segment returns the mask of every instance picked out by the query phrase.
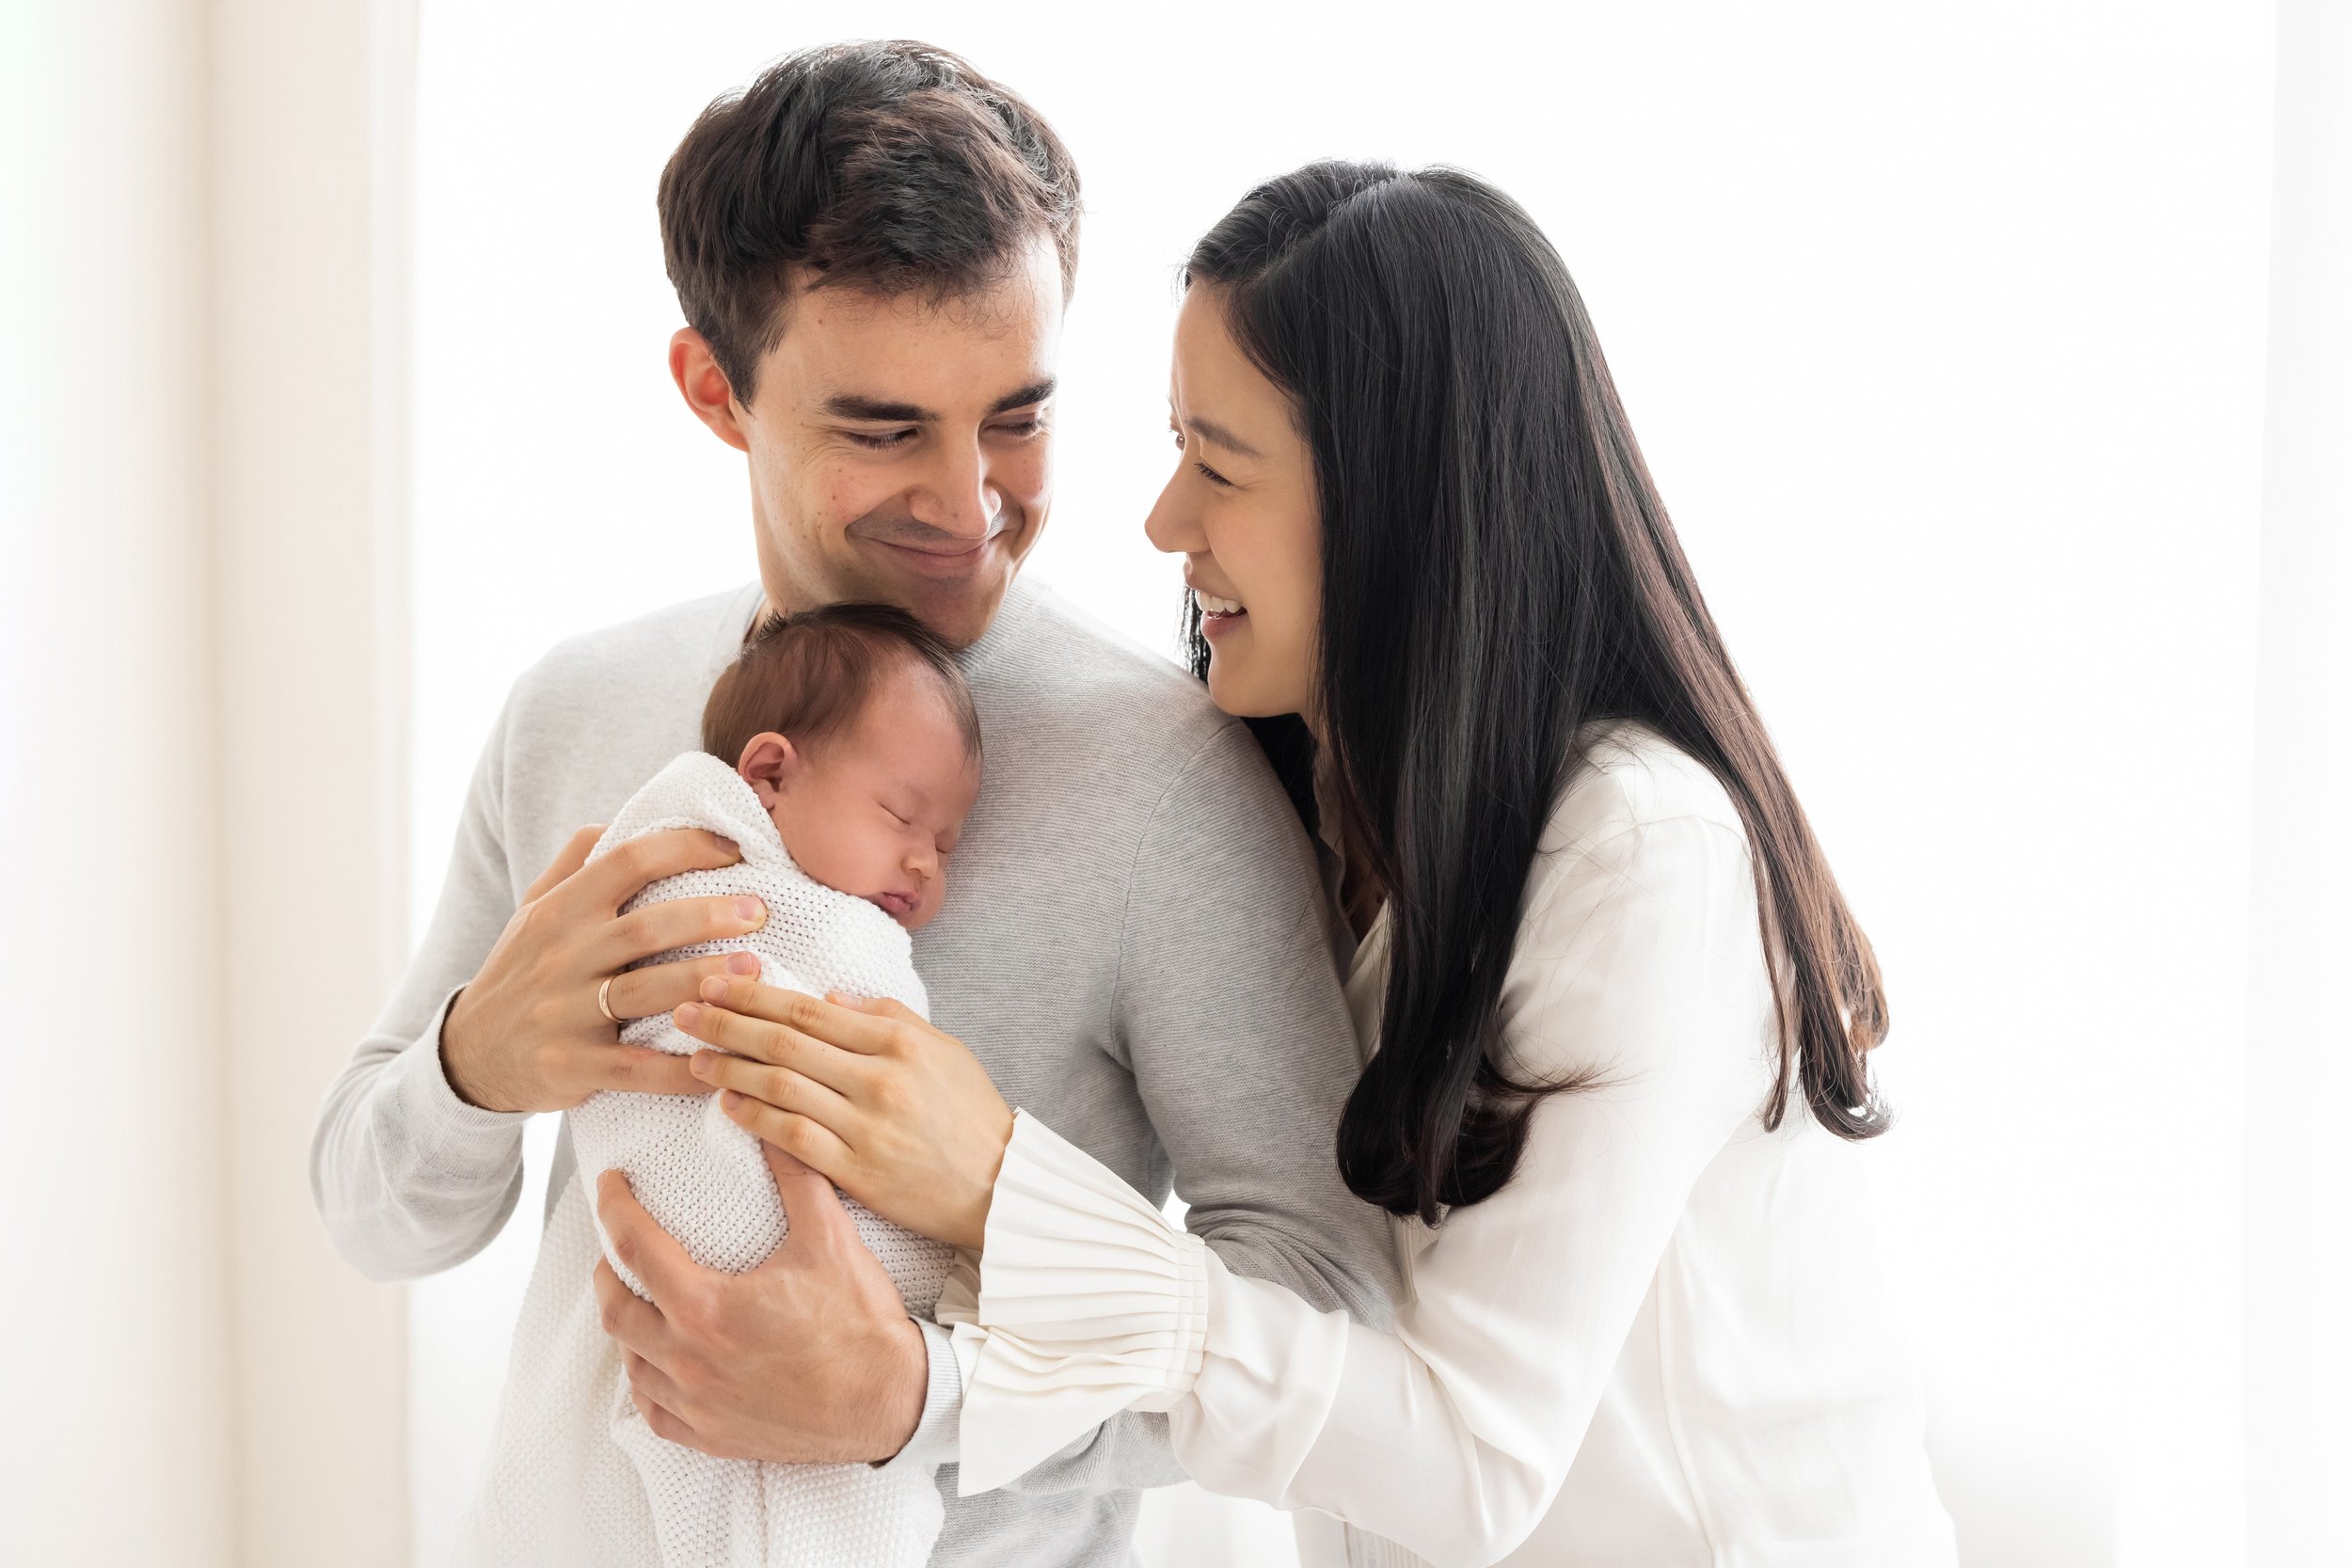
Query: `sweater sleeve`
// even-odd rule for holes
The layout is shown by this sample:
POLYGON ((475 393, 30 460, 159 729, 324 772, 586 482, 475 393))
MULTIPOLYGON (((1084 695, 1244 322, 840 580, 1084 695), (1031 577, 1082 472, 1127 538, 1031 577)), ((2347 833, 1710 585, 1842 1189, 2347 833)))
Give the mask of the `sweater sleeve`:
POLYGON ((378 1281, 414 1278, 452 1267, 479 1252, 496 1236, 517 1203, 523 1179, 522 1131, 526 1114, 485 1111, 461 1101, 446 1080, 439 1050, 441 1025, 454 994, 476 972, 516 908, 503 843, 501 807, 506 716, 502 713, 480 758, 462 814, 447 878, 432 925, 382 1013, 327 1092, 314 1134, 310 1168, 314 1199, 337 1250, 366 1275, 378 1281))
POLYGON ((1760 1025, 1770 1013, 1744 839, 1720 822, 1689 817, 1644 825, 1539 863, 1502 1001, 1503 1036, 1523 1073, 1547 1076, 1597 1068, 1600 1084, 1541 1103, 1516 1177, 1491 1199, 1453 1212, 1412 1251, 1408 1295, 1389 1333, 1357 1323, 1270 1280, 1247 1277, 1170 1230, 1139 1197, 1034 1121, 1018 1127, 995 1191, 981 1265, 957 1338, 968 1371, 961 1437, 967 1488, 1104 1406, 1167 1409, 1178 1459, 1209 1490, 1332 1513, 1441 1565, 1490 1563, 1526 1538, 1557 1496, 1695 1179, 1758 1102, 1767 1078, 1760 1025))

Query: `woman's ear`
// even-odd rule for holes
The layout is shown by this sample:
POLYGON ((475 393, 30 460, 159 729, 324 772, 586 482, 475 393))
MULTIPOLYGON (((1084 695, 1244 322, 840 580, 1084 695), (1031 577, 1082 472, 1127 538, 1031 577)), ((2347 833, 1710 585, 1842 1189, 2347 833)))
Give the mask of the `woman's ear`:
POLYGON ((737 765, 739 775, 753 787, 763 808, 772 811, 785 785, 801 766, 801 757, 787 737, 775 732, 764 732, 752 737, 746 744, 737 765))

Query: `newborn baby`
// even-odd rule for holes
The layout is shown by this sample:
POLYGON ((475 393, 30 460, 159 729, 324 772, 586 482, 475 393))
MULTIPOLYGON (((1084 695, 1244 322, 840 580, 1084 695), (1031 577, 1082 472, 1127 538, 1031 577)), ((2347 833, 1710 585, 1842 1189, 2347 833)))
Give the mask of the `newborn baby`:
MULTIPOLYGON (((979 787, 979 734, 971 697, 943 645, 902 610, 851 604, 766 622, 714 687, 704 714, 703 751, 679 756, 628 801, 598 843, 592 859, 632 836, 681 827, 706 828, 738 843, 741 863, 652 883, 628 907, 686 896, 753 894, 766 901, 767 924, 747 939, 672 950, 645 962, 750 949, 760 957, 763 982, 807 992, 888 996, 927 1013, 908 938, 941 908, 946 863, 979 787)), ((637 1412, 615 1357, 604 1390, 612 1435, 642 1479, 664 1565, 922 1564, 942 1526, 942 1501, 930 1471, 719 1460, 659 1437, 637 1412)), ((623 1169, 644 1207, 702 1265, 739 1272, 759 1264, 785 1236, 784 1211, 756 1139, 723 1116, 716 1101, 605 1092, 570 1113, 572 1136, 587 1191, 606 1168, 623 1169)), ((913 1315, 930 1317, 954 1252, 844 1201, 861 1237, 885 1266, 913 1315)), ((628 1022, 622 1040, 686 1055, 699 1048, 664 1015, 628 1022)), ((632 1290, 644 1292, 598 1228, 609 1260, 632 1290)))

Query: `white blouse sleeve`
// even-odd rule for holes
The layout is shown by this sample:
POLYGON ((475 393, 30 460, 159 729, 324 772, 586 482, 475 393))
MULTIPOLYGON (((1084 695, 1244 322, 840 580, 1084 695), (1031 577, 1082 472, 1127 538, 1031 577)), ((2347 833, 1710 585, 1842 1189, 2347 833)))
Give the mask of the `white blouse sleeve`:
POLYGON ((1746 840, 1733 823, 1696 814, 1638 824, 1539 859, 1502 1000, 1503 1033, 1520 1075, 1546 1078, 1597 1068, 1598 1085, 1541 1101, 1515 1178, 1487 1201, 1454 1212, 1407 1262, 1407 1293, 1388 1334, 1314 1309, 1279 1287, 1234 1275, 1108 1172, 1029 1117, 1020 1117, 993 1196, 982 1261, 941 1305, 966 1369, 960 1477, 967 1496, 1008 1481, 1113 1410, 1167 1409, 1179 1461, 1209 1490, 1330 1513, 1441 1564, 1487 1564, 1533 1530, 1560 1488, 1696 1178, 1760 1102, 1771 1081, 1771 1006, 1746 840))

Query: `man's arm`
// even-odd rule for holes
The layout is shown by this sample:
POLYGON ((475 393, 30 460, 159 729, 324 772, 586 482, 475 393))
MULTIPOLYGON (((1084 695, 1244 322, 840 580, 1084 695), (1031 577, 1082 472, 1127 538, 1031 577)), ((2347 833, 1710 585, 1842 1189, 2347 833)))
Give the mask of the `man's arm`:
POLYGON ((737 847, 707 832, 675 831, 635 837, 589 864, 599 829, 584 827, 516 903, 505 816, 508 715, 502 714, 477 767, 436 919, 383 1015, 327 1094, 312 1148, 313 1196, 338 1250, 371 1278, 400 1280, 448 1268, 478 1252, 501 1228, 519 1197, 521 1123, 530 1112, 570 1108, 598 1090, 702 1094, 682 1059, 648 1048, 620 1045, 614 1019, 663 1013, 692 995, 701 977, 724 971, 732 954, 628 969, 644 957, 693 943, 734 940, 765 922, 756 899, 700 896, 620 911, 649 882, 685 871, 735 863, 737 847))
POLYGON ((502 840, 501 810, 505 719, 501 713, 480 759, 465 803, 438 907, 421 943, 378 1019, 326 1094, 313 1142, 310 1169, 314 1199, 338 1252, 372 1279, 395 1280, 429 1275, 469 1259, 494 1239, 516 1205, 522 1182, 521 1131, 525 1114, 488 1111, 464 1101, 450 1085, 439 1056, 439 1036, 450 999, 476 973, 516 908, 502 840))

